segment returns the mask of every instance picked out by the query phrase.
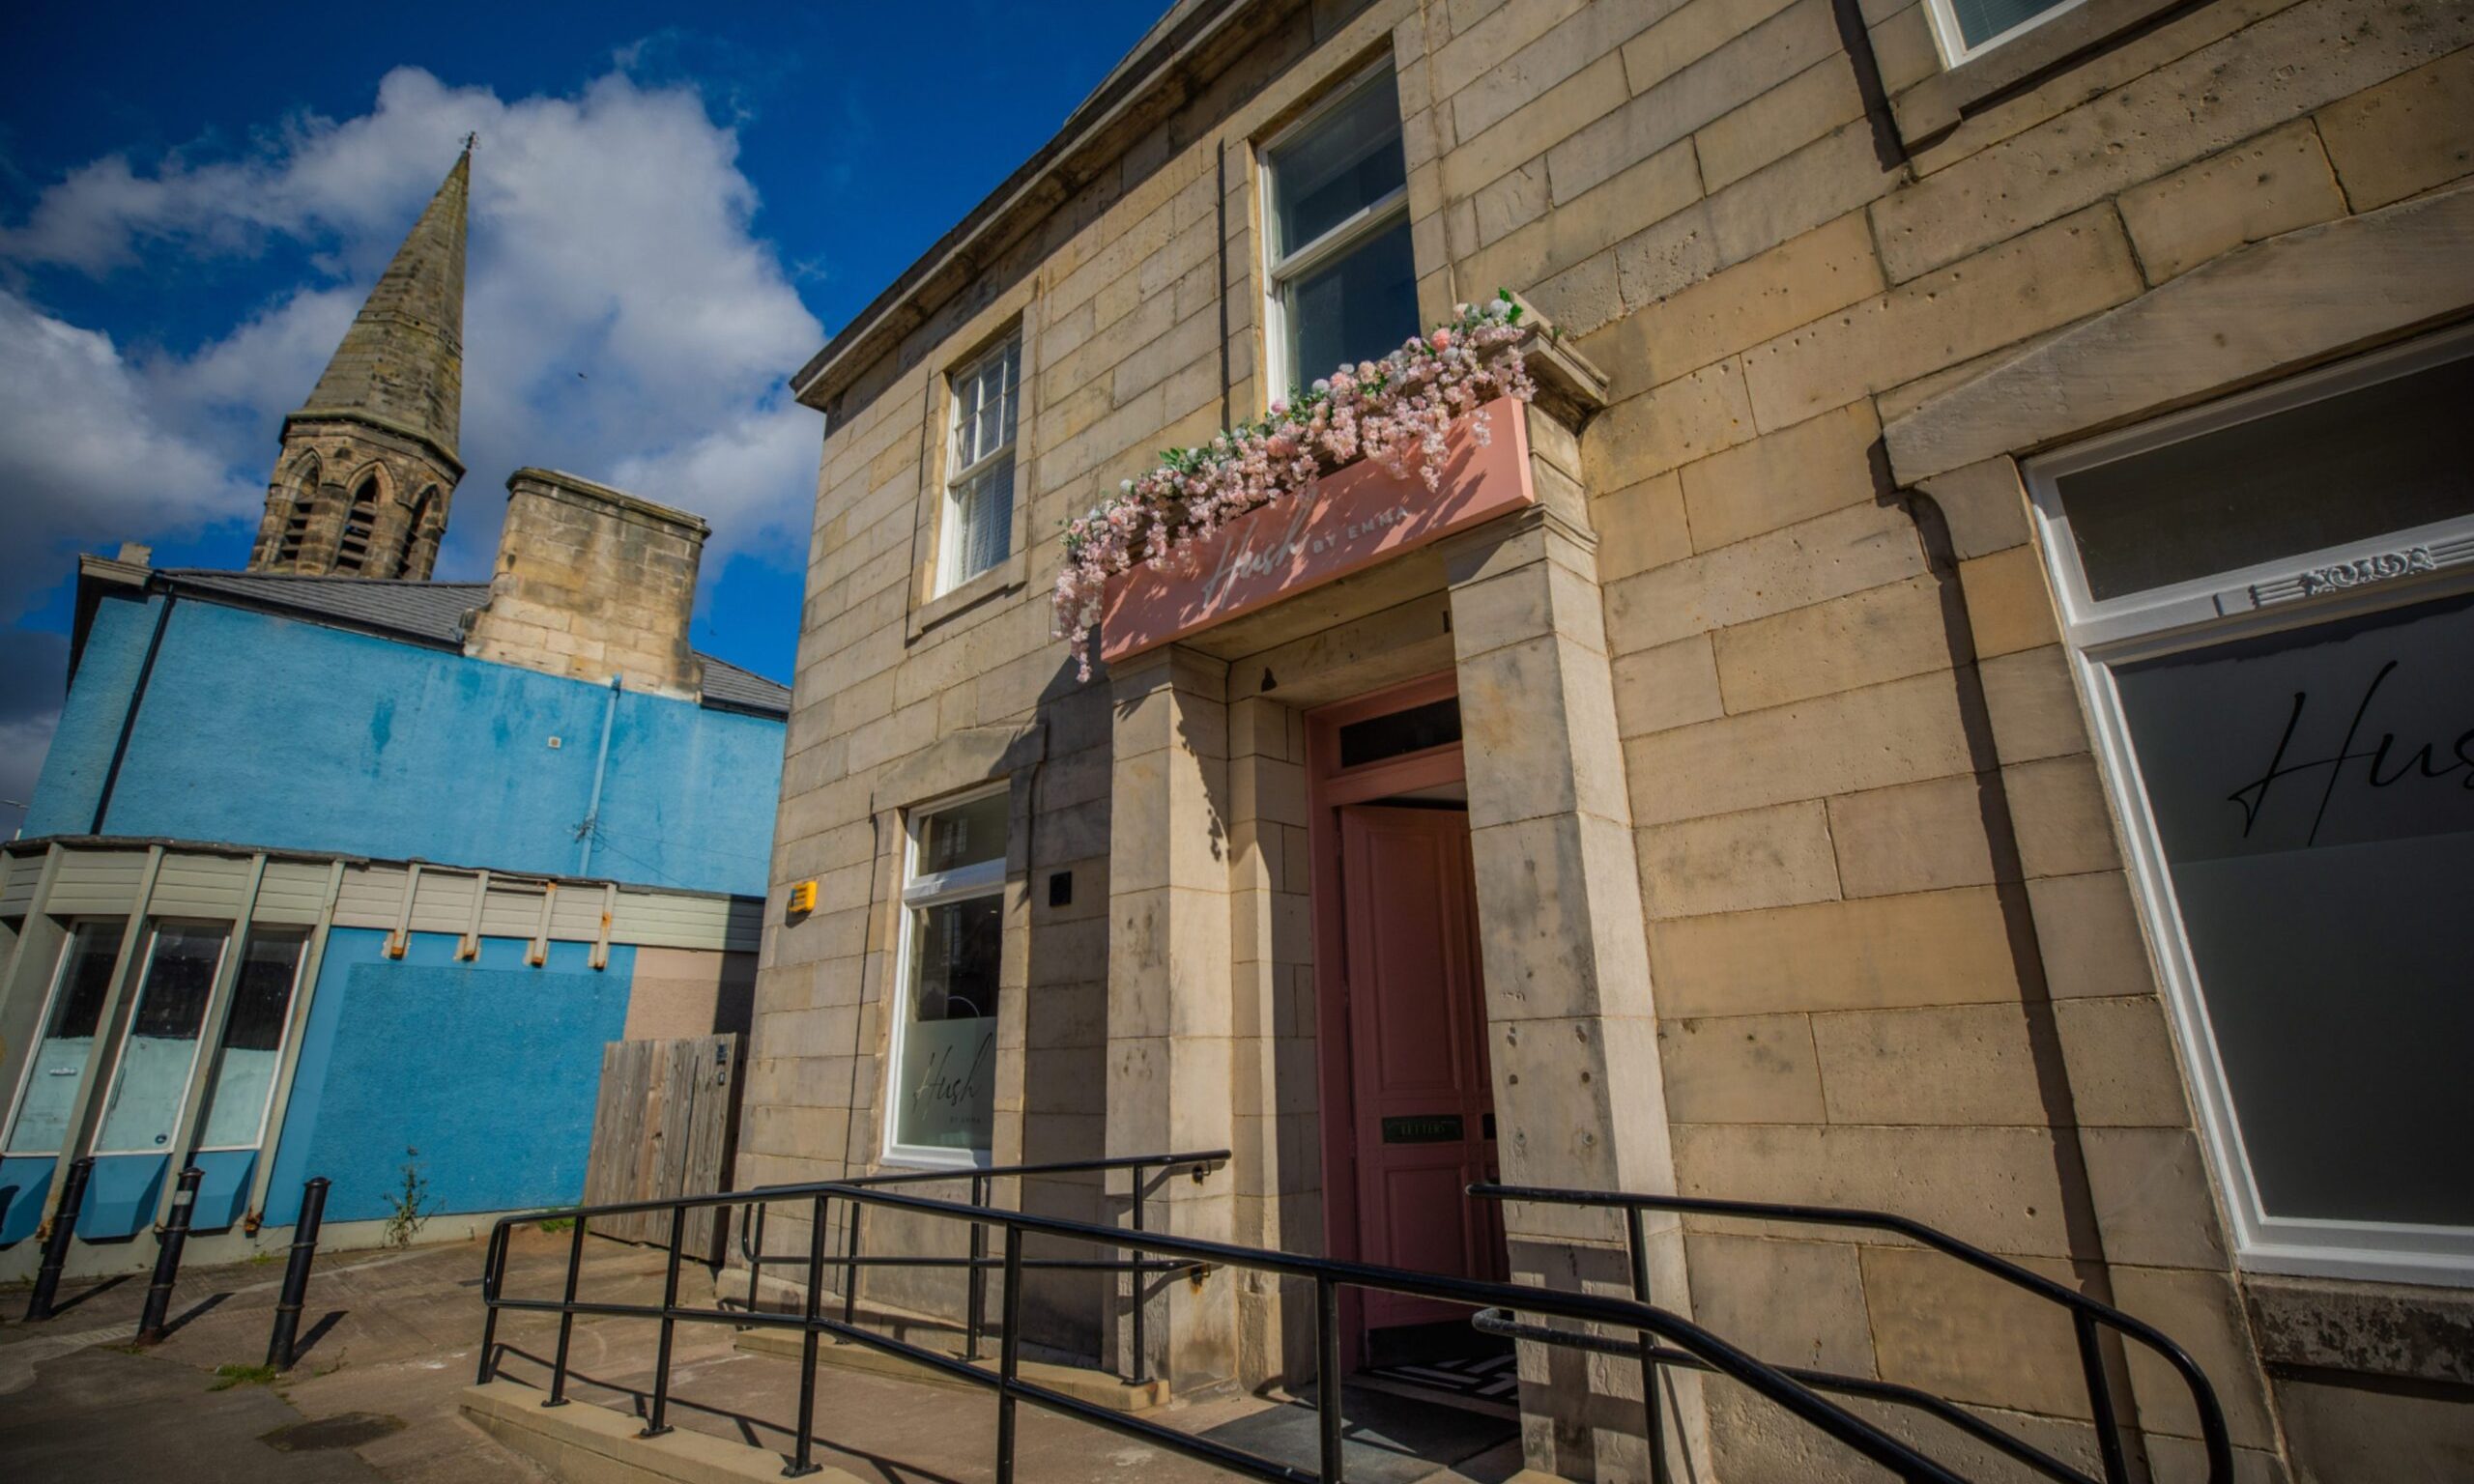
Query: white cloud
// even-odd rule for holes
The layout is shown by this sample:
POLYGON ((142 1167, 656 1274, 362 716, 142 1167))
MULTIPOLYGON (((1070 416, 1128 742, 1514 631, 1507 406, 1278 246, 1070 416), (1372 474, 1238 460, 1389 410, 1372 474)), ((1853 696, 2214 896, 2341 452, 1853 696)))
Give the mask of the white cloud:
POLYGON ((0 559, 0 617, 22 611, 32 591, 59 581, 66 550, 193 531, 217 520, 255 519, 282 414, 302 403, 364 293, 444 175, 467 132, 476 131, 466 302, 462 482, 442 575, 484 570, 507 472, 529 463, 569 469, 704 514, 715 527, 709 573, 732 552, 802 553, 820 432, 815 415, 787 401, 781 383, 822 337, 769 244, 753 234, 759 193, 737 167, 735 130, 714 123, 697 93, 609 73, 571 96, 505 100, 404 67, 384 78, 370 113, 343 121, 296 117, 247 158, 197 161, 176 155, 144 173, 117 156, 94 161, 46 190, 22 224, 0 231, 0 261, 104 275, 161 255, 254 258, 279 240, 304 245, 331 276, 279 293, 191 356, 134 357, 0 291, 0 496, 28 535, 0 559))

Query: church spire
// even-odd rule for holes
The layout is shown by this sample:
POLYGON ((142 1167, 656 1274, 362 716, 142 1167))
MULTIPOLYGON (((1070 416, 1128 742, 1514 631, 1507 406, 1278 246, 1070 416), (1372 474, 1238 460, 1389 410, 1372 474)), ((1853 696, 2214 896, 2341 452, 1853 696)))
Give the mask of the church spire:
POLYGON ((459 457, 463 296, 472 138, 461 155, 376 284, 304 404, 288 418, 250 570, 425 579, 430 575, 453 489, 463 471, 459 457))

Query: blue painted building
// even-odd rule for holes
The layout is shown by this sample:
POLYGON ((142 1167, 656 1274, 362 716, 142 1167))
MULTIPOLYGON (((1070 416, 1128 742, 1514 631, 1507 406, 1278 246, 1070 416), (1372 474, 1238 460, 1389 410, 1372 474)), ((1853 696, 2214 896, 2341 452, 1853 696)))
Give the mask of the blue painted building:
POLYGON ((250 571, 155 571, 141 547, 80 562, 69 697, 21 837, 0 850, 0 1279, 31 1271, 79 1158, 94 1160, 73 1218, 75 1269, 143 1268, 184 1163, 201 1169, 198 1258, 240 1255, 297 1217, 303 1180, 330 1178, 329 1242, 375 1241, 410 1168, 438 1237, 500 1213, 581 1199, 606 1044, 746 1030, 790 698, 788 688, 692 650, 687 632, 706 527, 698 517, 550 470, 517 471, 489 583, 426 582, 456 480, 464 175, 460 160, 285 434, 250 571))

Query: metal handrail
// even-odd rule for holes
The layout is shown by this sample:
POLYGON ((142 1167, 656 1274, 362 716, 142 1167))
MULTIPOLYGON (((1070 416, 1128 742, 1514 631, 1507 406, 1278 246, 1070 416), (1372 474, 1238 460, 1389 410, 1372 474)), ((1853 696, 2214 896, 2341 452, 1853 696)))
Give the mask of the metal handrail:
MULTIPOLYGON (((2129 1484, 2130 1474, 2098 1334, 2100 1326, 2145 1346, 2171 1365, 2190 1391, 2208 1465, 2207 1484, 2231 1484, 2233 1461, 2229 1433, 2214 1389, 2195 1360, 2176 1342, 2139 1319, 1928 1225, 1894 1213, 1856 1209, 1480 1183, 1466 1187, 1472 1197, 1512 1202, 1618 1209, 1625 1212, 1635 1298, 1651 1302, 1643 1213, 1651 1212, 1869 1229, 1891 1233, 1949 1256, 2070 1312, 2104 1474, 2101 1484, 2129 1484)), ((2098 1480, 1927 1392, 1868 1378, 1798 1368, 1781 1368, 1805 1385, 1917 1407, 2064 1484, 2100 1484, 2098 1480)), ((1632 1345, 1516 1323, 1504 1311, 1489 1311, 1472 1320, 1483 1331, 1640 1358, 1645 1392, 1654 1397, 1656 1371, 1666 1363, 1707 1368, 1653 1344, 1646 1332, 1632 1345)), ((1664 1484, 1663 1460, 1654 1454, 1654 1477, 1664 1484)))
MULTIPOLYGON (((1029 1176, 1131 1171, 1131 1220, 1134 1230, 1143 1229, 1147 1171, 1188 1168, 1196 1184, 1232 1157, 1229 1150, 1195 1153, 1136 1156, 951 1170, 906 1171, 844 1180, 843 1184, 867 1188, 969 1179, 971 1206, 987 1206, 991 1181, 1029 1176)), ((845 1214, 848 1228, 842 1290, 844 1324, 857 1323, 857 1270, 865 1266, 968 1270, 963 1359, 979 1360, 986 1321, 986 1274, 1002 1262, 987 1253, 985 1226, 971 1225, 967 1257, 864 1256, 858 1209, 845 1214)), ((1200 1266, 1169 1260, 1029 1258, 1022 1266, 1035 1270, 1092 1270, 1132 1274, 1134 1282, 1132 1382, 1138 1385, 1148 1381, 1142 1280, 1147 1273, 1192 1273, 1200 1266)), ((746 1307, 752 1312, 758 1307, 762 1266, 805 1261, 799 1254, 765 1255, 762 1250, 766 1200, 742 1201, 737 1246, 749 1269, 746 1307)), ((797 1187, 772 1184, 741 1193, 752 1198, 797 1187)))
MULTIPOLYGON (((500 1311, 556 1313, 561 1323, 548 1406, 564 1405, 569 1345, 575 1316, 658 1319, 661 1331, 646 1437, 665 1433, 673 1329, 679 1322, 794 1328, 803 1334, 801 1388, 794 1448, 784 1475, 811 1473, 818 1337, 826 1333, 894 1355, 997 1393, 996 1480, 1013 1484, 1017 1407, 1022 1401, 1241 1474, 1280 1484, 1340 1484, 1343 1474, 1338 1289, 1353 1287, 1455 1303, 1475 1309, 1510 1309, 1654 1336, 1914 1484, 1966 1484, 1961 1476, 1815 1390, 1679 1315, 1641 1301, 1433 1274, 1355 1262, 1310 1257, 927 1198, 893 1189, 826 1182, 764 1190, 766 1202, 804 1201, 811 1207, 806 1308, 797 1316, 684 1306, 676 1302, 681 1233, 686 1211, 742 1203, 750 1192, 556 1209, 503 1217, 491 1228, 481 1284, 485 1317, 477 1381, 487 1384, 497 1373, 496 1327, 500 1311), (1025 1236, 1044 1236, 1309 1281, 1315 1285, 1319 1467, 1313 1472, 1066 1395, 1020 1377, 1022 1246, 1025 1236), (820 1311, 827 1207, 836 1200, 859 1207, 882 1207, 1002 1229, 1005 1277, 999 1361, 994 1371, 828 1317, 820 1311), (665 1297, 658 1306, 578 1299, 583 1236, 592 1218, 656 1210, 673 1213, 665 1297), (514 1298, 503 1292, 509 1236, 517 1224, 561 1219, 574 1223, 561 1298, 514 1298)), ((1654 1416, 1654 1393, 1644 1398, 1654 1416)))

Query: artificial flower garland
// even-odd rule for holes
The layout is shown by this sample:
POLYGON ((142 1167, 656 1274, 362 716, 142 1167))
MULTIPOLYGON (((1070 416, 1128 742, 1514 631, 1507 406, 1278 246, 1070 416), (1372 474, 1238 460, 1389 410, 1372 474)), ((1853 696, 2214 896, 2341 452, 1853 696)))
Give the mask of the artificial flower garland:
MULTIPOLYGON (((1396 478, 1417 471, 1430 491, 1439 488, 1448 429, 1455 419, 1503 395, 1528 400, 1535 391, 1521 349, 1523 307, 1505 291, 1493 302, 1458 305, 1455 319, 1377 360, 1341 368, 1289 399, 1273 401, 1268 418, 1219 434, 1208 446, 1162 451, 1162 464, 1066 526, 1065 561, 1052 593, 1056 627, 1069 643, 1081 680, 1091 678, 1090 643, 1110 576, 1180 554, 1236 518, 1279 499, 1309 495, 1322 475, 1363 457, 1372 458, 1396 478)), ((1471 425, 1481 445, 1491 438, 1482 414, 1471 425)))

